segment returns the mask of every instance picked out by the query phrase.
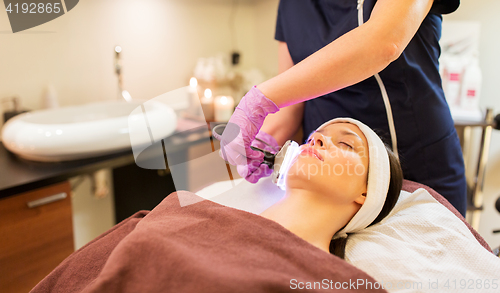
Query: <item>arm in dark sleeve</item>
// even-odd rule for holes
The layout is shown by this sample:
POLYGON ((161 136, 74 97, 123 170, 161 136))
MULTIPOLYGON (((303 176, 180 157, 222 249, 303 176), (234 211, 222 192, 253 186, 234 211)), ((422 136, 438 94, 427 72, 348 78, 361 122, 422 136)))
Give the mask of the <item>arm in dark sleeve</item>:
POLYGON ((275 39, 279 41, 286 42, 285 37, 285 36, 282 25, 283 21, 283 17, 284 17, 283 13, 284 7, 283 9, 284 3, 286 1, 280 1, 278 9, 277 19, 276 26, 275 35, 275 39))

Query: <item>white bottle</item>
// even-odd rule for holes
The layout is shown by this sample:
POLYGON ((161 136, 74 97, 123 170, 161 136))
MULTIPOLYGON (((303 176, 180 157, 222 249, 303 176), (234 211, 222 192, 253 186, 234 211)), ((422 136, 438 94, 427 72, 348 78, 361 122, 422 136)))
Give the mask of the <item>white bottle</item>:
POLYGON ((477 57, 473 57, 472 61, 466 69, 463 78, 461 93, 461 105, 461 109, 468 111, 475 111, 479 109, 479 101, 481 89, 482 81, 482 74, 481 70, 479 66, 479 62, 477 57))
POLYGON ((446 94, 447 88, 447 74, 448 70, 447 68, 448 62, 448 58, 447 54, 444 53, 440 56, 439 61, 439 73, 441 78, 442 86, 443 92, 444 90, 445 97, 447 97, 447 92, 446 94))
POLYGON ((446 82, 443 84, 447 85, 445 89, 446 99, 448 103, 451 108, 460 108, 460 96, 461 90, 462 76, 464 68, 464 63, 461 57, 455 56, 450 56, 445 60, 447 61, 446 68, 446 82))

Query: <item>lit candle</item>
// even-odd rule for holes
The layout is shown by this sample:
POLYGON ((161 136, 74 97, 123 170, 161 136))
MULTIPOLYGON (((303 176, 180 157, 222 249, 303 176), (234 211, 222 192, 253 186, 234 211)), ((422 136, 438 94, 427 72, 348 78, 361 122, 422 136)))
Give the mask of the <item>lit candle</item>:
POLYGON ((214 105, 212 96, 212 92, 211 90, 207 88, 204 93, 204 97, 201 100, 202 109, 205 116, 205 120, 208 121, 213 121, 214 119, 214 105))
POLYGON ((188 111, 192 114, 196 116, 200 115, 199 111, 199 107, 198 88, 198 83, 196 78, 192 77, 189 82, 189 86, 187 92, 189 107, 191 109, 188 111))
POLYGON ((227 122, 230 118, 233 113, 234 107, 234 99, 230 96, 219 96, 215 98, 214 113, 215 111, 215 121, 222 122, 227 122))
POLYGON ((198 84, 197 79, 194 77, 193 76, 190 80, 190 87, 196 89, 196 88, 198 84))

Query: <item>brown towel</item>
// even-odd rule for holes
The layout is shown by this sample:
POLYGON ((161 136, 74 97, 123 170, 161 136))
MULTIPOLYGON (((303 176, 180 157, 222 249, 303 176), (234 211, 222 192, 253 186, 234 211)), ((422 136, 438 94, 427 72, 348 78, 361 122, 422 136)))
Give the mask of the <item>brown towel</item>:
MULTIPOLYGON (((342 260, 311 245, 276 223, 259 216, 204 200, 189 192, 180 191, 170 195, 151 212, 142 211, 123 221, 71 255, 34 288, 32 292, 256 292, 274 292, 291 291, 297 283, 332 281, 333 285, 348 287, 346 291, 367 292, 366 286, 353 287, 353 282, 376 282, 373 278, 342 260), (184 207, 179 206, 179 196, 183 204, 195 203, 184 207)), ((460 214, 439 194, 425 185, 405 180, 403 189, 410 192, 424 187, 439 201, 463 220, 460 214)), ((491 250, 482 237, 466 223, 478 240, 486 249, 491 250)), ((322 292, 329 291, 315 288, 318 290, 304 290, 308 292, 322 292)))
POLYGON ((299 286, 316 286, 314 290, 305 290, 309 292, 326 292, 325 287, 344 287, 346 292, 368 292, 366 285, 356 286, 362 282, 377 285, 375 280, 365 273, 337 257, 319 249, 300 238, 275 222, 254 214, 223 206, 207 200, 201 201, 195 194, 183 191, 171 194, 150 212, 140 212, 122 222, 70 256, 34 288, 32 292, 209 292, 287 292, 299 286), (181 208, 178 196, 184 201, 198 202, 181 208))

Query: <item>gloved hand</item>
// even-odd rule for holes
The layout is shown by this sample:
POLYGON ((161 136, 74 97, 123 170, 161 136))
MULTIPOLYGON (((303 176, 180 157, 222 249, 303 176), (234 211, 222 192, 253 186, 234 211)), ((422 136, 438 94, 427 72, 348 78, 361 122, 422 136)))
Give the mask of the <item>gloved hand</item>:
POLYGON ((221 144, 221 157, 227 161, 232 165, 236 165, 239 174, 254 184, 259 177, 255 179, 251 174, 260 168, 260 164, 263 160, 264 154, 258 151, 254 151, 250 147, 261 127, 266 116, 269 114, 277 112, 279 108, 274 102, 265 97, 265 96, 255 85, 241 100, 227 124, 225 129, 220 138, 221 144))
MULTIPOLYGON (((252 183, 256 183, 260 178, 267 177, 271 175, 273 171, 267 164, 262 164, 264 154, 260 152, 257 152, 258 156, 250 158, 250 162, 246 165, 238 165, 237 168, 238 173, 248 181, 252 183)), ((251 145, 258 148, 275 154, 279 151, 280 147, 274 138, 274 137, 263 131, 259 131, 251 145)))
POLYGON ((273 136, 261 130, 260 130, 253 141, 252 140, 251 146, 257 147, 258 148, 269 152, 274 154, 278 152, 281 148, 273 136))

